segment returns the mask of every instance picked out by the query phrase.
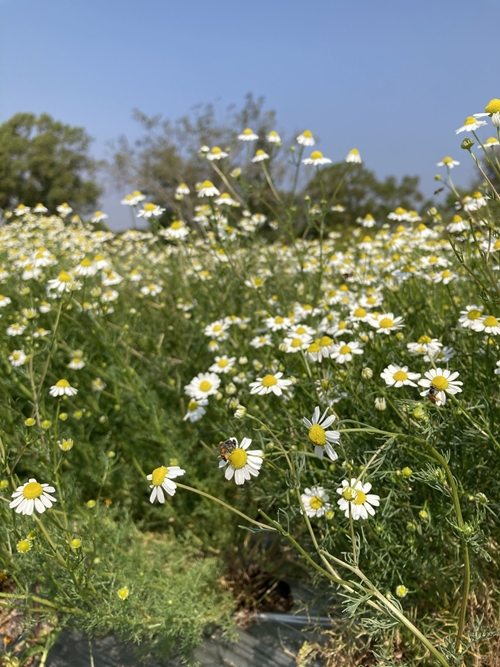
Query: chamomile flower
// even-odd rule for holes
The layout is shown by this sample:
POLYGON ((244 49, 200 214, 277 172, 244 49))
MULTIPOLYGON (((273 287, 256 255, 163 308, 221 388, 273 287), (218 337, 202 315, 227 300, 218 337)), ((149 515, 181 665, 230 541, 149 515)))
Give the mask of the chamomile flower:
POLYGON ((198 399, 200 400, 191 399, 188 404, 186 413, 182 421, 187 421, 194 422, 199 421, 206 413, 205 407, 209 404, 207 399, 198 399))
POLYGON ((437 166, 444 166, 450 169, 460 165, 460 162, 457 161, 452 159, 452 158, 448 156, 442 159, 442 161, 437 163, 437 166))
POLYGON ((492 119, 492 124, 496 127, 500 127, 500 99, 494 98, 486 105, 484 113, 474 114, 474 117, 477 118, 488 116, 492 119))
POLYGON ((39 203, 34 207, 33 212, 36 213, 41 213, 39 214, 47 213, 48 211, 47 207, 46 207, 41 203, 39 203))
POLYGON ((61 450, 65 452, 69 451, 73 448, 74 444, 73 440, 70 438, 58 441, 58 446, 61 450))
POLYGON ((228 156, 228 152, 223 151, 220 147, 216 146, 212 148, 210 152, 206 154, 206 158, 210 161, 217 161, 222 159, 228 156))
POLYGON ((274 374, 268 374, 261 378, 257 378, 257 380, 250 383, 251 394, 263 395, 271 393, 275 394, 277 396, 281 396, 284 389, 291 385, 292 381, 288 379, 281 379, 283 374, 281 371, 274 374))
POLYGON ((214 373, 199 373, 196 377, 192 379, 190 383, 184 387, 185 394, 192 398, 199 400, 205 399, 212 395, 216 394, 220 385, 221 381, 218 375, 214 373))
POLYGON ((359 342, 353 342, 347 343, 343 341, 340 341, 339 344, 334 346, 330 356, 337 362, 341 364, 349 362, 353 359, 353 355, 358 355, 363 354, 363 350, 359 342))
POLYGON ((499 319, 492 315, 487 315, 487 316, 474 320, 470 328, 477 332, 482 332, 490 334, 499 335, 500 333, 500 323, 499 319))
POLYGON ((463 126, 462 126, 456 130, 456 134, 460 133, 465 131, 470 132, 477 130, 478 128, 487 124, 485 121, 481 121, 477 120, 474 116, 470 116, 465 119, 463 126))
POLYGON ((103 392, 107 385, 106 384, 102 379, 98 377, 93 380, 91 385, 92 391, 97 392, 103 392))
POLYGON ((484 142, 484 146, 487 148, 490 148, 495 147, 500 145, 500 141, 496 138, 494 137, 490 137, 484 142))
POLYGON ((369 321, 370 325, 374 327, 378 333, 389 334, 404 327, 404 321, 401 316, 395 317, 393 312, 383 314, 380 313, 376 314, 374 313, 369 321))
POLYGON ((152 203, 145 203, 142 210, 137 213, 137 217, 142 217, 146 219, 153 217, 160 217, 164 213, 166 209, 152 203))
POLYGON ((57 211, 63 218, 70 214, 73 210, 66 202, 65 202, 55 208, 57 211))
POLYGON ((225 355, 215 357, 215 363, 209 367, 209 371, 218 374, 224 374, 229 373, 232 369, 236 360, 236 357, 232 357, 230 358, 225 355))
POLYGON ((427 391, 421 392, 420 396, 428 396, 430 388, 432 384, 435 399, 438 405, 444 405, 446 402, 446 394, 453 395, 462 392, 461 386, 464 384, 456 379, 460 374, 457 372, 452 372, 448 369, 434 368, 425 373, 425 377, 418 381, 419 386, 426 387, 427 391))
POLYGON ((270 334, 264 334, 266 335, 257 336, 252 339, 249 344, 256 349, 266 346, 271 346, 273 345, 270 334))
POLYGON ((260 149, 258 149, 255 154, 255 155, 252 159, 252 163, 256 163, 269 159, 270 157, 264 150, 260 149))
POLYGON ((312 486, 314 487, 304 489, 304 493, 301 495, 301 499, 306 515, 311 518, 319 518, 325 515, 325 513, 331 509, 331 505, 329 502, 329 496, 322 486, 312 486))
POLYGON ((79 370, 85 367, 85 363, 82 358, 82 352, 78 351, 78 353, 75 352, 73 357, 68 365, 68 368, 75 370, 79 370))
POLYGON ((401 366, 390 364, 381 374, 381 378, 385 381, 388 386, 393 386, 397 388, 407 385, 418 387, 413 380, 418 380, 422 374, 418 373, 409 372, 407 366, 401 366))
POLYGON ((218 196, 220 193, 218 189, 214 185, 211 181, 206 180, 196 186, 197 192, 198 197, 207 197, 218 196))
POLYGON ((60 379, 55 385, 51 386, 49 392, 50 396, 55 397, 67 396, 71 397, 77 394, 78 390, 70 385, 70 383, 65 379, 60 379))
POLYGON ((18 336, 23 334, 26 328, 25 324, 18 323, 14 323, 6 329, 6 334, 9 336, 18 336))
POLYGON ((251 479, 251 476, 258 477, 263 461, 263 454, 262 450, 247 450, 252 441, 250 438, 244 438, 239 445, 236 438, 232 437, 225 442, 227 450, 219 463, 219 468, 226 467, 225 474, 225 479, 230 480, 234 477, 235 483, 240 486, 246 481, 251 479))
POLYGON ((182 196, 190 194, 190 190, 188 186, 184 183, 182 183, 175 189, 175 194, 179 196, 180 195, 182 196))
POLYGON ((337 493, 342 496, 338 501, 339 506, 347 518, 351 515, 354 520, 363 519, 367 519, 369 515, 374 516, 375 512, 374 507, 378 507, 380 503, 380 496, 370 493, 372 486, 370 483, 363 484, 360 480, 352 479, 349 481, 343 479, 341 487, 337 489, 337 493))
POLYGON ((4 307, 11 303, 11 298, 3 295, 0 295, 0 307, 4 307))
POLYGON ((16 513, 20 513, 24 515, 32 515, 35 510, 40 514, 51 507, 57 500, 50 494, 55 492, 55 488, 46 483, 41 484, 34 478, 30 478, 28 482, 18 487, 11 497, 13 498, 9 505, 10 508, 15 509, 16 513))
POLYGON ((239 140, 248 142, 250 141, 254 141, 258 139, 258 135, 257 135, 249 128, 245 128, 242 133, 237 136, 239 140))
POLYGON ((302 160, 303 164, 310 165, 318 166, 331 163, 331 159, 324 157, 321 151, 313 151, 309 157, 302 160))
POLYGON ((239 207, 240 205, 237 201, 232 198, 228 193, 224 192, 218 198, 214 200, 214 203, 220 206, 223 205, 235 207, 239 207))
POLYGON ((162 466, 153 470, 151 474, 147 476, 148 480, 152 481, 151 487, 152 491, 150 495, 150 502, 154 503, 157 499, 162 505, 165 501, 165 496, 164 491, 171 496, 175 494, 177 486, 172 480, 185 474, 185 470, 177 466, 170 466, 168 467, 162 466))
POLYGON ((268 133, 267 137, 267 141, 270 143, 277 143, 275 144, 281 143, 281 138, 279 134, 275 131, 273 130, 268 133))
POLYGON ((310 441, 314 446, 315 455, 322 460, 325 453, 333 461, 337 460, 338 456, 331 443, 337 443, 340 438, 340 433, 336 431, 327 430, 333 423, 337 417, 333 414, 327 417, 328 409, 321 415, 320 409, 317 405, 310 420, 304 417, 302 422, 308 429, 308 437, 310 441))
POLYGON ((57 278, 48 281, 47 286, 47 291, 56 291, 60 293, 74 291, 75 287, 79 285, 71 274, 64 270, 59 273, 57 278))
POLYGON ((308 147, 313 146, 315 145, 315 141, 312 132, 308 130, 306 130, 296 137, 296 140, 298 144, 308 147))
POLYGON ((354 163, 361 164, 362 160, 358 149, 354 148, 352 149, 351 149, 346 157, 345 161, 348 163, 354 163))
POLYGON ((92 224, 93 223, 97 223, 102 221, 108 218, 108 215, 104 213, 101 211, 96 211, 91 219, 92 224))
POLYGON ((27 357, 23 350, 14 350, 8 358, 10 362, 13 367, 18 367, 24 365, 27 359, 27 357))

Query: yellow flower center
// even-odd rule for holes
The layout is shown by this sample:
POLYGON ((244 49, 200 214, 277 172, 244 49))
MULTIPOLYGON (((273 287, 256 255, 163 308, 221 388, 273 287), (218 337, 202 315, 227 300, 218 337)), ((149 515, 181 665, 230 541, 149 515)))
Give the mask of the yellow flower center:
POLYGON ((284 320, 284 318, 280 316, 277 316, 274 321, 277 324, 282 324, 284 320))
POLYGON ((448 388, 449 384, 448 380, 443 376, 438 375, 433 378, 431 383, 434 387, 440 391, 444 391, 448 388))
POLYGON ((59 282, 68 283, 72 281, 72 279, 71 275, 67 272, 65 271, 61 271, 58 277, 59 282))
POLYGON ((475 191, 472 195, 473 198, 480 199, 484 196, 483 195, 480 191, 475 191))
POLYGON ((309 440, 316 446, 324 446, 326 443, 326 437, 325 430, 321 426, 317 424, 313 424, 310 428, 308 434, 309 440))
POLYGON ((314 342, 307 348, 307 352, 312 353, 316 353, 320 352, 321 349, 319 344, 318 342, 314 342))
POLYGON ((303 137, 308 138, 312 138, 313 136, 311 131, 307 130, 305 130, 302 134, 303 137))
POLYGON ((394 322, 391 318, 385 317, 380 320, 379 324, 379 328, 391 328, 394 326, 394 322))
POLYGON ((84 258, 81 263, 81 266, 86 267, 88 267, 92 265, 92 261, 90 259, 86 258, 84 258))
POLYGON ((315 160, 323 158, 323 156, 322 152, 318 151, 313 151, 311 154, 311 159, 315 160))
POLYGON ((357 490, 356 492, 356 496, 353 502, 354 502, 355 505, 361 505, 365 503, 367 498, 366 494, 362 491, 361 490, 357 490))
POLYGON ((175 230, 182 228, 183 224, 182 221, 175 221, 171 224, 171 228, 175 230))
POLYGON ((310 499, 309 503, 311 508, 317 511, 318 510, 322 507, 324 503, 323 502, 321 498, 317 496, 315 496, 310 499))
POLYGON ((498 319, 493 316, 487 316, 484 320, 483 322, 486 327, 494 327, 498 326, 498 319))
POLYGON ((269 374, 267 374, 263 379, 261 384, 265 387, 270 387, 275 385, 279 382, 278 381, 273 375, 269 374))
POLYGON ((354 148, 349 151, 350 156, 351 155, 359 155, 359 150, 355 148, 354 148))
POLYGON ((493 246, 494 249, 496 250, 500 249, 500 239, 498 239, 493 246))
POLYGON ((346 355, 350 353, 351 351, 351 349, 349 345, 344 345, 340 347, 339 353, 342 355, 346 355))
POLYGON ((255 155, 258 156, 260 156, 265 155, 265 151, 261 149, 257 150, 255 155))
POLYGON ((447 278, 452 276, 452 274, 450 270, 446 269, 447 270, 442 271, 441 276, 442 274, 442 278, 447 278))
POLYGON ((70 387, 70 383, 65 379, 62 379, 58 381, 55 386, 61 388, 68 388, 70 387))
POLYGON ((350 487, 346 487, 343 492, 342 494, 343 498, 350 502, 354 500, 355 499, 357 494, 355 490, 354 489, 350 487))
POLYGON ((220 154, 222 151, 220 147, 216 146, 214 147, 213 147, 211 151, 213 155, 214 154, 220 154))
POLYGON ((396 381, 404 381, 408 379, 408 377, 407 373, 401 370, 399 370, 394 373, 393 378, 396 381))
POLYGON ((146 203, 144 207, 145 210, 148 211, 154 211, 156 207, 156 205, 152 203, 146 203))
POLYGON ((100 211, 96 211, 94 214, 94 217, 99 217, 103 215, 104 214, 100 211))
POLYGON ((21 553, 25 553, 31 550, 31 544, 29 540, 25 539, 22 540, 17 543, 17 550, 21 553))
POLYGON ((326 336, 323 336, 319 341, 319 345, 322 347, 327 347, 333 343, 333 341, 330 337, 326 336))
POLYGON ((212 387, 212 383, 207 380, 203 380, 200 384, 199 387, 202 392, 208 392, 212 387))
POLYGON ((302 335, 306 333, 306 331, 304 327, 300 326, 296 329, 295 333, 299 335, 302 335))
POLYGON ((253 134, 253 133, 252 129, 248 128, 245 128, 243 132, 243 134, 248 136, 253 134))
POLYGON ((485 108, 485 112, 491 114, 495 113, 500 112, 500 99, 496 98, 494 98, 487 104, 485 108))
POLYGON ((225 368, 228 364, 228 360, 224 359, 222 359, 217 362, 219 367, 221 368, 225 368))
POLYGON ((212 188, 214 187, 212 182, 207 180, 202 183, 201 188, 204 189, 212 188))
POLYGON ((476 118, 472 117, 474 116, 470 116, 466 118, 464 122, 464 126, 466 126, 474 124, 477 122, 476 118))
POLYGON ((405 209, 401 207, 397 207, 395 211, 396 214, 401 215, 406 213, 407 212, 406 209, 405 209))
POLYGON ((191 411, 195 411, 198 407, 198 402, 194 399, 190 401, 188 405, 188 410, 191 411))
POLYGON ((43 489, 41 484, 37 482, 29 482, 24 488, 22 493, 23 493, 24 498, 29 500, 37 498, 41 496, 43 492, 43 489))
POLYGON ((481 314, 481 312, 480 311, 476 309, 471 309, 467 314, 467 318, 470 320, 476 320, 480 318, 481 314))
POLYGON ((428 336, 426 335, 424 335, 420 337, 417 342, 421 344, 423 344, 430 343, 432 339, 428 336))
POLYGON ((247 453, 244 449, 240 448, 236 448, 230 453, 229 458, 231 466, 236 469, 241 469, 246 465, 248 457, 247 453))
POLYGON ((300 348, 302 344, 302 340, 299 338, 294 338, 291 343, 291 347, 296 348, 300 348))
POLYGON ((449 163, 453 162, 452 158, 448 156, 441 161, 445 164, 451 164, 449 163))
POLYGON ((361 318, 366 316, 367 312, 364 308, 360 307, 359 307, 354 311, 353 315, 356 317, 361 318))
POLYGON ((168 472, 168 467, 162 466, 153 470, 152 475, 152 482, 154 486, 161 486, 165 479, 168 472))

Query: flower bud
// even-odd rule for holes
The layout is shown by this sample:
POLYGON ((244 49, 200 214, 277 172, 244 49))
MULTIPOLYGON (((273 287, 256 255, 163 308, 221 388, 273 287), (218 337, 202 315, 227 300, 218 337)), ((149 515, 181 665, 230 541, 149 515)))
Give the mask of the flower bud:
POLYGON ((475 142, 471 139, 469 138, 465 138, 461 143, 461 147, 462 149, 470 151, 472 148, 475 142))
POLYGON ((376 397, 375 400, 375 409, 379 410, 380 411, 385 411, 387 406, 386 405, 386 401, 384 397, 376 397))

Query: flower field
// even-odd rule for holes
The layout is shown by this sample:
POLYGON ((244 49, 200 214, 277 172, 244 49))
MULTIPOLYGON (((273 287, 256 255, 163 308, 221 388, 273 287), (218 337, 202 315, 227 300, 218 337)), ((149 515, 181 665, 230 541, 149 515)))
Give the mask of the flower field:
MULTIPOLYGON (((262 195, 245 186, 245 166, 225 169, 228 153, 215 146, 204 153, 215 174, 192 192, 183 183, 178 189, 178 214, 164 226, 158 222, 165 210, 134 192, 123 201, 152 227, 115 234, 104 227, 105 214, 97 212, 90 223, 73 217, 65 204, 53 216, 43 207, 18 206, 0 229, 0 343, 2 370, 0 413, 0 527, 1 605, 22 608, 29 624, 44 619, 52 628, 75 627, 94 635, 111 631, 160 652, 178 652, 186 659, 212 623, 230 630, 234 601, 225 576, 229 555, 250 539, 277 543, 288 567, 329 593, 333 606, 342 603, 346 624, 362 623, 366 655, 380 664, 489 664, 497 631, 500 451, 499 417, 500 329, 498 162, 493 138, 478 158, 466 144, 486 183, 452 210, 407 211, 399 207, 383 221, 364 211, 356 228, 337 230, 331 220, 335 201, 305 199, 303 228, 295 224, 296 210, 272 180, 272 159, 280 138, 270 133, 267 151, 259 149, 247 164, 263 171, 262 195), (182 212, 188 201, 195 209, 194 225, 185 224, 182 212)), ((321 172, 329 162, 314 146, 313 133, 297 136, 297 158, 321 172)), ((287 575, 266 562, 264 549, 260 566, 279 578, 287 575)), ((461 131, 475 132, 482 122, 469 117, 461 131)), ((362 160, 355 149, 347 156, 346 169, 362 160)), ((253 142, 258 136, 246 129, 239 140, 253 142)), ((442 162, 449 177, 454 160, 442 162)), ((485 108, 495 125, 495 107, 485 108)))

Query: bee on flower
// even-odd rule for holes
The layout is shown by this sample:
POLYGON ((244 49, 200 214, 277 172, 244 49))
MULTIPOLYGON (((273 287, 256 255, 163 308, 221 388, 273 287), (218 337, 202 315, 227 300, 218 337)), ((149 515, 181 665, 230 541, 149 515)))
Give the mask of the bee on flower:
POLYGON ((427 389, 419 394, 422 396, 432 396, 434 402, 438 405, 444 405, 446 402, 447 394, 452 396, 463 391, 460 387, 464 384, 455 378, 459 377, 459 372, 452 372, 448 369, 434 368, 425 373, 425 377, 418 381, 419 385, 427 389))
POLYGON ((263 454, 262 450, 247 450, 253 440, 245 437, 239 445, 238 440, 232 437, 222 444, 226 446, 221 451, 221 460, 219 463, 219 468, 226 467, 225 473, 225 477, 229 482, 234 476, 235 484, 242 485, 246 481, 250 480, 251 476, 258 477, 263 461, 263 454))

